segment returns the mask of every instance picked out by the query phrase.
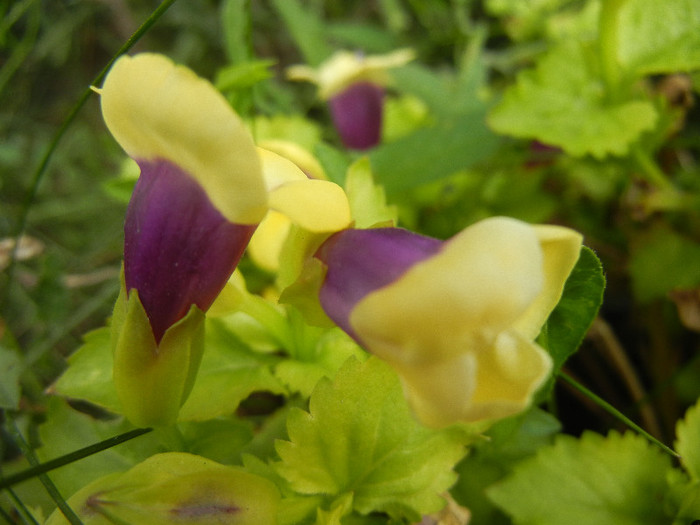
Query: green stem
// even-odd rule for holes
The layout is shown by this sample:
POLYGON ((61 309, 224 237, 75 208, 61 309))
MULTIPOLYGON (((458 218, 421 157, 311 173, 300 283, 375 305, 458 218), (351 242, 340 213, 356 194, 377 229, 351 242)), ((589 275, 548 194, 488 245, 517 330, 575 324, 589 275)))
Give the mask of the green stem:
POLYGON ((632 146, 631 153, 634 160, 645 177, 652 185, 662 190, 675 191, 673 184, 669 181, 664 173, 657 164, 651 157, 647 151, 642 148, 638 143, 637 145, 632 146))
POLYGON ((559 372, 557 376, 572 387, 580 392, 604 410, 644 437, 649 441, 663 450, 663 451, 676 458, 681 458, 679 454, 650 434, 610 404, 582 385, 568 375, 563 372, 559 372))
MULTIPOLYGON (((71 508, 48 476, 44 473, 38 475, 39 480, 65 517, 71 525, 82 525, 83 523, 71 508)), ((13 417, 8 412, 7 416, 10 426, 9 430, 26 459, 35 468, 39 463, 31 446, 27 443, 19 430, 13 417)))
POLYGON ((85 103, 93 92, 90 86, 99 85, 113 64, 120 56, 128 51, 150 28, 176 0, 163 0, 148 18, 122 46, 97 76, 93 80, 90 85, 82 94, 54 136, 45 152, 37 169, 34 173, 28 192, 25 197, 13 236, 16 240, 6 272, 7 278, 5 289, 0 297, 0 306, 3 306, 8 296, 13 281, 17 251, 19 247, 21 237, 26 228, 29 211, 36 197, 38 189, 53 154, 65 133, 70 126, 85 103))
POLYGON ((37 476, 87 457, 120 444, 147 433, 152 430, 149 428, 133 430, 110 438, 41 464, 34 465, 30 468, 0 480, 0 490, 4 489, 37 476))
POLYGON ((620 66, 618 60, 618 24, 619 12, 626 0, 603 0, 601 8, 599 23, 599 49, 601 66, 603 79, 605 83, 609 97, 614 100, 618 98, 620 83, 620 66))

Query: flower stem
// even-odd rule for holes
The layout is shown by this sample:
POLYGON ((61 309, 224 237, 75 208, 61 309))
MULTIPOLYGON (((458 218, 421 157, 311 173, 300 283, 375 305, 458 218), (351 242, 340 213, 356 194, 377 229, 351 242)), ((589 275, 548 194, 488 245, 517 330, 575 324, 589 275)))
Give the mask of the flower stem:
POLYGON ((657 446, 670 455, 676 458, 682 457, 671 448, 664 444, 630 419, 621 412, 606 401, 565 373, 560 371, 557 375, 558 377, 588 398, 604 410, 622 422, 627 426, 640 434, 653 444, 657 446))
POLYGON ((6 271, 7 279, 5 287, 0 297, 0 307, 4 306, 6 300, 13 281, 17 250, 20 244, 20 238, 26 228, 29 211, 36 197, 37 192, 53 154, 65 133, 75 119, 77 115, 93 92, 91 86, 100 84, 112 65, 120 56, 128 51, 150 28, 176 0, 163 0, 147 19, 121 47, 97 76, 93 80, 90 87, 86 88, 53 137, 42 157, 41 161, 32 178, 28 191, 22 204, 20 213, 13 236, 17 240, 10 254, 9 264, 6 271))

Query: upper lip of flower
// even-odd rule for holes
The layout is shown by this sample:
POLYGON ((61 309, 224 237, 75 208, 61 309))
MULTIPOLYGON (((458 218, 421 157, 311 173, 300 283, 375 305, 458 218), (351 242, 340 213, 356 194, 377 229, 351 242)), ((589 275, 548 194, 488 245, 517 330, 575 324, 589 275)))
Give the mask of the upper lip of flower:
POLYGON ((386 72, 388 69, 401 66, 411 61, 416 56, 412 49, 401 49, 382 55, 374 55, 366 56, 360 53, 345 51, 340 51, 336 53, 316 69, 303 65, 290 66, 287 71, 288 78, 295 80, 306 80, 316 83, 319 87, 319 97, 325 101, 343 90, 350 85, 357 82, 370 82, 379 85, 385 85, 390 81, 386 72))
POLYGON ((144 53, 132 57, 122 56, 115 63, 107 76, 100 92, 103 117, 111 133, 130 157, 140 161, 166 160, 178 166, 197 181, 217 209, 231 222, 241 224, 257 224, 267 211, 267 198, 259 159, 251 136, 243 123, 220 93, 208 82, 198 77, 189 69, 174 64, 170 59, 158 54, 144 53))

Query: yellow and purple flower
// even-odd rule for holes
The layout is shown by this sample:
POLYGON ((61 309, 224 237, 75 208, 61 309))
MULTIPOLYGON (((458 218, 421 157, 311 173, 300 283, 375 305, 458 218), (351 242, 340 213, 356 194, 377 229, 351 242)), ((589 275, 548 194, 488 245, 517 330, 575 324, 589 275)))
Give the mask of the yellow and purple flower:
POLYGON ((564 285, 579 256, 582 236, 572 230, 556 226, 533 226, 514 219, 495 217, 476 223, 445 242, 397 228, 340 231, 329 238, 314 255, 327 269, 319 293, 321 306, 330 318, 369 351, 390 363, 399 374, 408 399, 419 419, 428 426, 438 427, 461 421, 470 422, 498 419, 523 411, 552 369, 552 358, 534 341, 561 296, 564 285))
POLYGON ((147 53, 119 59, 110 70, 100 91, 103 116, 109 130, 128 155, 138 163, 141 172, 126 212, 123 285, 114 310, 112 332, 114 356, 114 383, 126 416, 136 425, 171 424, 192 388, 203 350, 203 316, 228 281, 257 226, 272 208, 311 231, 333 231, 347 226, 350 220, 347 199, 341 188, 327 181, 311 181, 288 160, 256 147, 243 122, 211 84, 163 56, 147 53))
POLYGON ((300 65, 289 68, 288 73, 289 79, 310 81, 319 85, 319 97, 328 102, 332 119, 343 143, 351 149, 364 150, 374 147, 380 142, 381 136, 385 87, 391 80, 386 70, 403 65, 414 58, 413 50, 403 49, 385 55, 371 56, 345 51, 337 52, 317 69, 300 65))

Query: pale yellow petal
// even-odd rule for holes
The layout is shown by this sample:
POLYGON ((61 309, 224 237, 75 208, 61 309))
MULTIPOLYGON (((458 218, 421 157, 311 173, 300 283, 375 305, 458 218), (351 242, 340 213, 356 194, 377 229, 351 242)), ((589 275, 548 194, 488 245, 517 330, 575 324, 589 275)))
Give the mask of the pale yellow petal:
POLYGON ((247 251, 250 256, 259 267, 271 272, 276 272, 279 268, 279 260, 281 251, 289 232, 291 226, 291 222, 289 218, 281 213, 270 210, 250 240, 247 251))
POLYGON ((315 70, 305 66, 291 66, 286 73, 291 80, 307 80, 316 83, 319 87, 319 96, 323 99, 329 99, 354 83, 361 82, 370 82, 380 85, 385 85, 390 81, 386 70, 406 64, 416 56, 412 49, 401 49, 384 55, 366 56, 360 53, 345 51, 339 51, 332 56, 315 70))
POLYGON ((133 57, 123 56, 115 63, 105 80, 101 93, 102 112, 108 128, 125 151, 133 158, 139 160, 163 159, 174 163, 197 180, 214 204, 229 221, 250 225, 259 222, 266 212, 266 195, 259 161, 251 136, 239 118, 224 99, 211 84, 183 66, 176 65, 166 57, 156 54, 144 53, 133 57))
POLYGON ((485 220, 469 227, 448 241, 438 254, 413 266, 397 281, 368 295, 356 305, 350 317, 350 323, 371 352, 392 361, 430 362, 461 354, 468 348, 487 344, 520 317, 541 291, 544 279, 542 251, 534 229, 530 225, 513 219, 498 217, 485 220))
POLYGON ((498 419, 519 413, 529 406, 534 394, 547 378, 552 366, 551 358, 544 350, 516 333, 503 332, 494 342, 493 346, 482 348, 478 351, 470 351, 452 358, 424 364, 411 365, 399 364, 396 368, 402 381, 406 396, 415 414, 422 423, 431 427, 441 427, 458 422, 473 422, 498 419))
POLYGON ((275 139, 269 139, 258 143, 261 148, 273 152, 291 161, 297 166, 309 177, 324 180, 328 180, 323 168, 317 159, 307 150, 298 144, 287 140, 275 139))
POLYGON ((294 162, 275 152, 259 147, 258 146, 257 152, 262 164, 262 169, 265 187, 268 193, 285 183, 298 180, 307 180, 308 178, 304 173, 294 162))
POLYGON ((292 222, 309 231, 317 233, 338 231, 348 227, 351 221, 350 208, 346 195, 342 188, 336 184, 328 181, 304 178, 306 179, 286 182, 269 193, 269 207, 286 215, 292 222))
POLYGON ((533 339, 539 334, 542 326, 559 301, 566 281, 579 258, 582 244, 582 236, 577 232, 565 227, 545 225, 533 226, 542 248, 544 264, 544 285, 539 295, 526 311, 514 324, 514 328, 528 338, 533 339))

